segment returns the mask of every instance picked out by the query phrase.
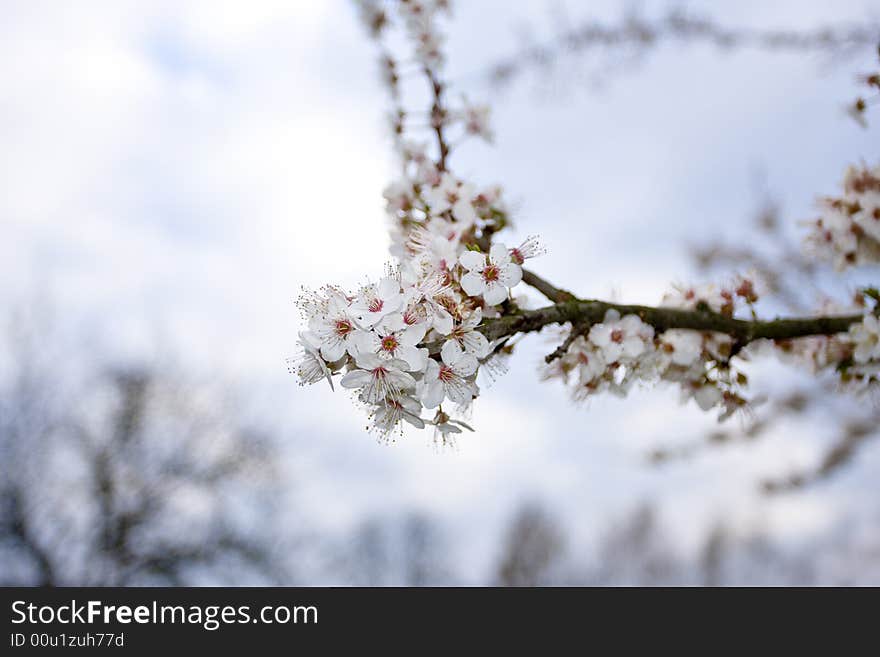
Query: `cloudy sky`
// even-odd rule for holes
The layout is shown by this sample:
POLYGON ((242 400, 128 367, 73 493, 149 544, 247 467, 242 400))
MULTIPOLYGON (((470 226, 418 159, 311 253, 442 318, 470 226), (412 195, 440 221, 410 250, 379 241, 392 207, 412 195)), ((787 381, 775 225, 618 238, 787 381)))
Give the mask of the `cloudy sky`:
MULTIPOLYGON (((481 397, 473 416, 478 433, 464 437, 454 451, 437 451, 421 433, 384 446, 363 432, 364 419, 342 394, 316 387, 301 390, 285 371, 283 358, 293 352, 299 319, 292 302, 302 287, 334 282, 350 287, 381 271, 388 245, 380 194, 393 172, 375 56, 348 3, 275 0, 163 2, 3 0, 0 4, 0 176, 0 297, 6 304, 36 288, 50 290, 64 323, 115 354, 140 357, 168 349, 198 370, 231 379, 248 394, 254 409, 281 428, 296 489, 296 512, 339 532, 368 513, 420 509, 432 512, 452 531, 470 577, 478 578, 511 506, 528 497, 544 500, 586 540, 611 517, 646 499, 657 501, 686 549, 717 516, 794 537, 819 532, 860 505, 868 475, 880 465, 880 451, 873 445, 846 473, 809 493, 767 501, 756 494, 757 479, 813 463, 834 433, 785 425, 761 445, 729 449, 659 471, 643 464, 650 447, 693 439, 715 424, 693 406, 679 407, 674 390, 639 391, 626 401, 604 398, 576 408, 560 388, 537 381, 537 363, 553 346, 536 335, 523 342, 507 375, 481 397)), ((473 99, 494 101, 495 148, 467 143, 453 157, 455 170, 481 184, 502 183, 516 207, 516 236, 540 233, 550 251, 534 269, 580 294, 654 304, 671 282, 692 280, 686 244, 719 238, 738 244, 750 241, 749 221, 758 202, 754 173, 759 170, 791 221, 811 216, 815 194, 833 192, 848 162, 876 159, 877 127, 864 131, 840 110, 857 92, 853 76, 868 67, 871 52, 831 67, 821 56, 715 52, 711 47, 662 48, 633 71, 598 89, 584 81, 589 61, 547 82, 528 77, 497 96, 474 72, 516 49, 523 25, 549 36, 561 2, 461 2, 449 27, 450 77, 473 99)), ((686 6, 736 25, 808 27, 872 17, 868 0, 690 3, 686 6)), ((622 3, 592 2, 589 16, 618 18, 622 3)), ((585 17, 582 3, 567 3, 570 18, 585 17)), ((649 14, 669 4, 643 2, 649 14)), ((767 380, 788 375, 771 368, 767 380)))

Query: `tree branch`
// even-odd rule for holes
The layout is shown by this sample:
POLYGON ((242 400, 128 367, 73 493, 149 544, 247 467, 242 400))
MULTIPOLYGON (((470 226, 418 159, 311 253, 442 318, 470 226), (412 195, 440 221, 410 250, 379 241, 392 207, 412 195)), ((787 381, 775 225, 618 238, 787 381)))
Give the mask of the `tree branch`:
POLYGON ((613 22, 586 20, 572 24, 548 41, 526 43, 519 51, 495 63, 485 74, 494 85, 507 84, 531 69, 546 74, 547 69, 565 56, 582 55, 589 52, 628 53, 627 62, 634 62, 668 42, 710 44, 725 52, 737 49, 751 48, 771 52, 790 52, 799 53, 822 52, 838 56, 850 56, 876 45, 880 35, 880 27, 875 20, 868 19, 857 23, 824 25, 809 29, 739 28, 722 24, 709 17, 689 13, 679 8, 673 8, 663 16, 653 17, 632 11, 613 22))
MULTIPOLYGON (((559 303, 535 310, 528 310, 486 321, 478 329, 491 341, 521 333, 536 332, 549 325, 570 323, 577 324, 590 324, 603 322, 607 310, 617 310, 621 316, 633 314, 654 328, 658 333, 671 329, 685 329, 722 333, 730 336, 744 346, 757 339, 785 340, 815 335, 831 335, 848 331, 850 325, 862 321, 864 315, 824 316, 805 318, 779 318, 771 320, 747 320, 731 318, 711 311, 692 310, 620 304, 596 300, 573 300, 559 303)), ((443 340, 439 340, 427 345, 432 354, 439 353, 443 340)))
POLYGON ((432 96, 432 105, 430 113, 432 128, 436 138, 438 146, 438 154, 437 167, 440 172, 446 171, 446 161, 449 154, 449 145, 445 138, 444 131, 444 125, 447 117, 444 110, 443 99, 444 85, 430 68, 426 66, 423 71, 429 83, 432 96))
POLYGON ((560 303, 572 301, 577 301, 578 299, 575 295, 565 290, 556 287, 544 279, 529 270, 523 269, 522 276, 522 282, 536 289, 548 299, 556 303, 560 303))

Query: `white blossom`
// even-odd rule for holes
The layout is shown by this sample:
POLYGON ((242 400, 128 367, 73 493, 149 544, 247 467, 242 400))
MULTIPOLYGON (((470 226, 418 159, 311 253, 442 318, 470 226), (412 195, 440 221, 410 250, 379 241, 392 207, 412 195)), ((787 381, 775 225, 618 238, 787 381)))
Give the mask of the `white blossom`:
POLYGON ((521 265, 528 259, 543 255, 546 251, 543 246, 539 237, 534 235, 528 237, 518 246, 510 249, 511 260, 516 264, 521 265))
POLYGON ((820 217, 809 224, 811 229, 805 239, 805 247, 814 257, 831 262, 838 271, 857 265, 880 263, 880 166, 850 166, 844 175, 842 196, 827 197, 820 200, 820 217))
POLYGON ((417 323, 409 326, 401 313, 394 313, 387 316, 372 330, 357 330, 353 339, 357 347, 358 354, 374 354, 385 360, 393 360, 405 362, 407 371, 422 371, 427 363, 428 349, 416 347, 424 338, 427 328, 426 323, 417 323))
POLYGON ((457 342, 465 352, 473 355, 479 359, 485 359, 489 354, 491 349, 487 338, 480 332, 475 329, 482 323, 482 310, 478 307, 466 318, 453 327, 447 334, 448 338, 457 342))
POLYGON ((459 262, 467 272, 462 277, 460 282, 463 290, 470 296, 475 297, 482 296, 486 304, 492 306, 500 303, 508 298, 508 289, 519 283, 522 277, 522 270, 519 265, 512 262, 509 250, 502 244, 494 244, 491 248, 488 256, 477 251, 467 251, 459 256, 459 262))
POLYGON ((357 318, 359 323, 366 327, 373 327, 387 315, 399 311, 403 302, 403 296, 400 289, 400 284, 398 280, 392 277, 384 277, 376 284, 369 284, 361 288, 355 301, 351 306, 351 313, 357 318))
MULTIPOLYGON (((858 201, 859 207, 859 211, 854 215, 853 220, 867 235, 875 241, 880 242, 880 189, 876 190, 869 190, 860 195, 858 201)), ((880 177, 880 171, 877 176, 880 177)))
POLYGON ((297 374, 302 385, 315 383, 323 379, 327 380, 332 390, 333 384, 330 370, 320 354, 320 341, 317 336, 312 333, 305 331, 300 333, 298 342, 303 352, 297 357, 289 360, 290 369, 297 374))
POLYGON ((463 429, 473 432, 473 428, 461 420, 452 419, 449 415, 442 410, 438 409, 433 420, 428 423, 435 427, 435 439, 438 435, 443 443, 450 443, 450 436, 453 435, 461 434, 463 429))
POLYGON ((852 325, 849 330, 849 335, 854 345, 853 360, 858 364, 864 364, 874 360, 880 360, 880 320, 877 316, 869 314, 865 316, 862 322, 852 325))
POLYGON ((416 384, 415 379, 405 371, 409 365, 405 361, 393 359, 389 360, 381 359, 378 355, 370 353, 359 353, 356 359, 357 367, 343 376, 339 384, 346 388, 360 390, 360 396, 368 403, 377 404, 387 399, 399 400, 404 391, 414 389, 416 384))
POLYGON ((340 359, 346 354, 355 356, 353 339, 356 329, 355 322, 350 312, 348 300, 341 292, 330 290, 329 295, 319 312, 313 316, 309 323, 309 328, 311 332, 317 339, 321 355, 327 362, 334 362, 340 359))
POLYGON ((456 114, 456 118, 461 121, 467 134, 480 137, 486 141, 491 143, 493 140, 493 133, 489 121, 491 111, 489 105, 481 105, 471 104, 465 101, 463 106, 456 114))
POLYGON ((724 288, 720 288, 713 284, 705 285, 673 286, 673 290, 665 294, 659 306, 664 307, 692 310, 699 309, 703 307, 714 312, 729 315, 733 315, 734 292, 724 288))
POLYGON ((438 406, 447 398, 460 405, 464 405, 470 402, 476 392, 476 386, 466 379, 476 372, 478 365, 477 359, 473 355, 465 353, 461 347, 454 341, 447 341, 443 346, 441 353, 441 363, 429 359, 421 387, 421 398, 425 408, 434 408, 438 406))
POLYGON ((672 364, 683 367, 688 367, 700 360, 703 350, 703 335, 696 331, 680 329, 666 330, 660 337, 662 352, 667 355, 672 364))
POLYGON ((426 192, 425 196, 431 212, 435 216, 450 212, 457 222, 463 224, 462 230, 470 226, 478 219, 472 201, 476 194, 472 185, 459 181, 451 173, 443 173, 439 185, 431 188, 426 192))
POLYGON ((626 315, 622 319, 617 311, 609 310, 606 314, 603 322, 592 326, 589 332, 589 340, 600 349, 605 360, 609 363, 620 361, 630 361, 640 356, 651 346, 654 332, 652 327, 644 323, 635 315, 626 315))
POLYGON ((578 385, 582 387, 592 386, 597 381, 606 373, 607 365, 602 350, 582 336, 578 336, 569 347, 568 351, 562 358, 564 362, 578 373, 578 385))
POLYGON ((383 436, 388 435, 398 427, 403 420, 417 429, 425 429, 425 423, 420 416, 422 405, 418 400, 408 395, 402 395, 397 398, 386 398, 382 403, 375 405, 371 415, 373 429, 383 436))
POLYGON ((402 213, 410 213, 415 206, 415 192, 412 183, 408 180, 399 180, 390 184, 383 192, 383 196, 386 200, 386 208, 389 214, 396 216, 402 213))
POLYGON ((689 385, 682 386, 682 401, 685 402, 689 399, 694 399, 700 409, 704 411, 710 410, 722 401, 724 397, 723 392, 716 386, 709 383, 693 383, 689 385))

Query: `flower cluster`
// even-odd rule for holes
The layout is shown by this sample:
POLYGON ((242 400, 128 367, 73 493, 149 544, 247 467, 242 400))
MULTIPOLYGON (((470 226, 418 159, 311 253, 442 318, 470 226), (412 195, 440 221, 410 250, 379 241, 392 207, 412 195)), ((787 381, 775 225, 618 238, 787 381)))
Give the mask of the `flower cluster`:
MULTIPOLYGON (((453 239, 435 229, 430 219, 418 233, 422 244, 377 282, 365 284, 353 295, 331 285, 317 291, 305 291, 297 303, 309 328, 300 334, 301 355, 292 362, 292 368, 304 385, 327 380, 333 388, 333 376, 340 375, 339 385, 355 392, 358 401, 368 408, 374 430, 386 436, 403 421, 420 428, 431 424, 443 435, 459 432, 463 422, 451 419, 442 404, 452 405, 459 414, 465 413, 480 391, 475 379, 481 365, 492 357, 493 348, 479 329, 485 314, 497 314, 496 306, 508 300, 510 289, 519 282, 523 273, 517 261, 536 248, 533 239, 513 249, 494 243, 488 254, 468 249, 457 233, 453 239), (439 234, 442 238, 445 257, 438 260, 432 246, 439 234), (436 409, 433 419, 421 417, 423 409, 436 409)), ((435 225, 445 227, 455 224, 439 218, 435 225)))
POLYGON ((821 216, 810 224, 810 231, 806 238, 807 248, 815 257, 832 262, 838 271, 857 265, 880 263, 880 167, 852 166, 846 170, 843 182, 843 194, 838 197, 827 197, 820 200, 821 216))
POLYGON ((819 335, 790 340, 777 341, 774 345, 776 353, 784 360, 801 366, 806 365, 813 374, 826 370, 833 370, 839 373, 841 383, 857 388, 866 388, 880 382, 880 321, 876 304, 872 311, 868 310, 866 295, 861 291, 854 296, 851 303, 845 305, 827 301, 817 310, 822 315, 864 314, 862 321, 851 325, 848 332, 831 335, 819 335))
MULTIPOLYGON (((573 397, 578 401, 604 391, 624 396, 635 383, 673 382, 681 388, 683 402, 692 398, 703 411, 718 408, 723 419, 746 404, 739 390, 746 381, 743 373, 736 370, 729 361, 733 353, 733 340, 725 334, 684 329, 670 329, 658 334, 636 314, 622 315, 613 309, 607 312, 602 322, 588 327, 571 327, 567 349, 561 357, 552 361, 544 372, 545 378, 559 378, 573 386, 573 397)), ((661 307, 712 312, 731 317, 739 303, 752 304, 758 297, 751 279, 742 278, 729 288, 703 287, 677 287, 663 297, 661 307)))
MULTIPOLYGON (((298 303, 309 329, 300 334, 301 354, 291 365, 303 385, 339 377, 339 385, 354 392, 357 401, 368 409, 373 429, 385 437, 405 423, 420 428, 430 425, 444 438, 471 427, 449 414, 465 415, 478 394, 477 375, 484 364, 491 376, 499 356, 480 329, 483 319, 499 316, 510 296, 510 290, 521 281, 523 261, 544 252, 534 236, 512 249, 491 239, 509 223, 499 186, 480 188, 450 172, 446 160, 450 150, 444 131, 458 123, 463 135, 492 140, 487 108, 464 101, 459 109, 446 108, 439 72, 443 64, 437 17, 450 9, 447 1, 403 0, 392 4, 360 0, 361 15, 371 34, 380 39, 390 26, 400 25, 432 94, 427 130, 437 149, 431 154, 429 142, 411 138, 409 115, 398 106, 392 113, 393 134, 401 165, 400 176, 383 191, 391 227, 391 253, 397 261, 379 281, 368 283, 352 294, 332 286, 303 294, 298 303)), ((398 61, 387 52, 382 58, 383 77, 396 104, 400 102, 401 71, 398 61)))

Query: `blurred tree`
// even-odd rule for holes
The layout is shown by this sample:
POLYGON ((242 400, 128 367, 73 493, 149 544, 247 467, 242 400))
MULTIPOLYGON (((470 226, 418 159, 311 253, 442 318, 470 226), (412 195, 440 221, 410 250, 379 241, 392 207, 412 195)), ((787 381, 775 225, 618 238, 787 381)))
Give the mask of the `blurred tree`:
POLYGON ((525 26, 519 31, 522 44, 514 53, 489 65, 485 75, 496 88, 507 85, 531 73, 543 83, 556 71, 570 79, 586 74, 593 84, 606 84, 638 65, 665 45, 684 46, 703 44, 724 52, 740 50, 758 50, 768 53, 822 54, 828 62, 848 60, 876 46, 880 40, 880 26, 875 19, 854 23, 825 24, 805 29, 791 27, 743 26, 728 25, 708 15, 700 15, 687 8, 673 4, 663 12, 652 13, 639 6, 630 7, 616 20, 605 20, 586 17, 580 19, 561 14, 555 16, 553 34, 546 38, 536 37, 533 24, 525 26))
POLYGON ((435 520, 423 513, 414 511, 397 518, 369 517, 357 527, 352 537, 346 561, 352 582, 356 585, 369 586, 440 586, 452 584, 456 579, 452 575, 447 552, 446 538, 435 520))
POLYGON ((70 357, 58 365, 51 360, 52 336, 46 325, 30 321, 46 312, 14 315, 2 349, 2 379, 0 383, 0 453, 2 457, 0 523, 0 579, 6 585, 114 585, 276 582, 288 580, 277 553, 272 504, 281 483, 274 477, 272 446, 267 436, 244 426, 217 385, 198 384, 169 366, 118 364, 102 367, 89 359, 75 365, 70 357))
POLYGON ((600 542, 597 564, 587 575, 588 582, 593 585, 610 586, 647 586, 678 585, 688 583, 688 578, 658 520, 657 513, 653 506, 644 504, 611 528, 602 538, 600 542))
POLYGON ((508 526, 502 544, 495 576, 496 584, 502 586, 516 586, 520 587, 549 585, 558 582, 564 568, 566 539, 562 529, 546 509, 533 501, 522 505, 514 514, 508 526))

